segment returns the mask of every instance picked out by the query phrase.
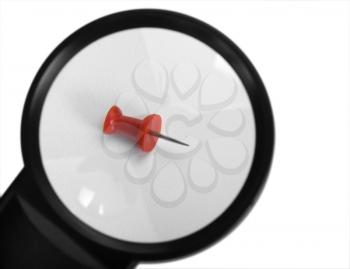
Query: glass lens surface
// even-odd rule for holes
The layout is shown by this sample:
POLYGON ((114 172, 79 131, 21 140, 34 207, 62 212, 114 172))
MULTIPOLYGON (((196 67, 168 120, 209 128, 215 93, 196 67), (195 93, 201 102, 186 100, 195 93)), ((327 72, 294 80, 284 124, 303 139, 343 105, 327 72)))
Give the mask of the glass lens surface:
POLYGON ((197 231, 214 221, 236 198, 248 176, 255 150, 255 124, 252 107, 242 82, 230 65, 215 51, 195 38, 175 31, 156 28, 137 28, 111 34, 92 43, 79 52, 68 62, 57 76, 48 93, 42 110, 39 135, 41 156, 45 171, 52 187, 64 205, 80 220, 106 235, 123 240, 141 243, 157 243, 181 238, 197 231), (161 133, 184 142, 190 146, 181 145, 159 138, 155 147, 151 152, 144 152, 131 140, 121 135, 107 135, 103 133, 103 124, 107 111, 116 104, 126 116, 142 119, 151 114, 159 114, 162 119, 161 133))

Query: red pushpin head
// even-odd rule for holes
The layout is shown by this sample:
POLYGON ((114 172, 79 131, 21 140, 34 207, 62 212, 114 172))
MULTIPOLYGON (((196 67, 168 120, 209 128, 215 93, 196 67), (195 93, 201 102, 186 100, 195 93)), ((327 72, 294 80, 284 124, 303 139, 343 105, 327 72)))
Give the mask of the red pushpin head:
POLYGON ((103 127, 103 132, 106 134, 110 134, 119 133, 124 135, 128 137, 136 142, 139 148, 145 152, 150 152, 155 146, 157 142, 158 138, 150 133, 155 132, 159 133, 161 129, 161 125, 162 121, 160 116, 156 114, 149 115, 142 120, 136 118, 125 116, 123 115, 121 110, 116 106, 111 107, 106 116, 103 127))

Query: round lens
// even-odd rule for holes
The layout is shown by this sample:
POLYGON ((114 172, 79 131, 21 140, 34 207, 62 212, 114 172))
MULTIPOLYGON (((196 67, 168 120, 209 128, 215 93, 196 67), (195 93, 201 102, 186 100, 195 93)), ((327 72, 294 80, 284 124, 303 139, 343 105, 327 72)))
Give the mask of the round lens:
POLYGON ((65 206, 80 220, 102 233, 117 239, 141 243, 158 243, 181 238, 193 234, 214 221, 233 203, 247 179, 255 152, 256 128, 252 107, 245 88, 237 74, 221 55, 199 40, 179 32, 158 28, 135 28, 114 33, 101 38, 90 44, 76 54, 59 73, 50 88, 42 109, 39 134, 41 159, 51 186, 65 206), (152 114, 160 115, 162 124, 160 133, 188 145, 182 145, 159 137, 153 149, 148 152, 143 151, 135 141, 117 133, 107 134, 103 132, 104 120, 109 109, 116 105, 125 116, 141 120, 152 114))

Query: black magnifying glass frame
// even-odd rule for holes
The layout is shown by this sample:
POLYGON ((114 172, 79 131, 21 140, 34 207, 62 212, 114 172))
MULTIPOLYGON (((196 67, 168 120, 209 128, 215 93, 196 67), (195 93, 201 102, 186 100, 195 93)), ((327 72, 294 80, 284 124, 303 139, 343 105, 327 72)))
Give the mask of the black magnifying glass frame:
POLYGON ((61 266, 75 266, 74 268, 109 268, 115 266, 119 268, 134 268, 138 262, 159 261, 177 258, 189 255, 201 250, 216 242, 239 224, 255 203, 265 184, 272 160, 274 144, 274 127, 272 111, 268 96, 262 81, 252 64, 240 49, 226 36, 209 25, 192 17, 171 11, 151 9, 141 9, 121 12, 109 15, 94 21, 78 30, 62 42, 49 56, 39 70, 32 84, 24 107, 21 130, 21 142, 25 167, 2 198, 0 204, 0 214, 4 217, 0 224, 0 239, 0 252, 7 256, 0 264, 5 268, 20 268, 10 266, 25 262, 36 266, 56 263, 60 266, 51 268, 63 268, 61 266), (256 142, 253 160, 247 179, 239 194, 229 207, 220 216, 207 226, 192 234, 175 240, 159 243, 137 243, 125 241, 110 237, 90 227, 72 214, 64 205, 50 185, 41 160, 39 141, 40 117, 47 93, 56 77, 73 56, 93 42, 107 35, 121 31, 142 27, 152 27, 173 30, 190 36, 206 44, 223 57, 238 75, 246 90, 253 109, 256 133, 256 142), (23 241, 28 240, 37 244, 37 250, 30 249, 30 243, 19 243, 13 234, 17 230, 23 241), (23 260, 15 262, 16 257, 23 260), (38 259, 46 261, 34 261, 38 259))

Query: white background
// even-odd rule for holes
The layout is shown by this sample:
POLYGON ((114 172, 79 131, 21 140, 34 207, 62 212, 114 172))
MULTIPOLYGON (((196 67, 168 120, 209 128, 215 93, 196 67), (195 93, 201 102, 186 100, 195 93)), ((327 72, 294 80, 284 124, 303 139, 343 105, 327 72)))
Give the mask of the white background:
POLYGON ((349 268, 350 238, 349 198, 350 126, 349 100, 350 78, 350 2, 346 1, 164 1, 62 1, 58 2, 50 1, 2 1, 0 8, 0 193, 6 189, 22 167, 20 140, 20 124, 23 105, 27 91, 34 76, 41 64, 51 51, 68 35, 91 20, 120 10, 149 7, 176 10, 199 18, 219 29, 231 38, 247 54, 263 78, 273 106, 276 128, 276 139, 274 161, 266 188, 252 212, 234 232, 212 248, 190 258, 158 265, 140 265, 144 268, 349 268))

